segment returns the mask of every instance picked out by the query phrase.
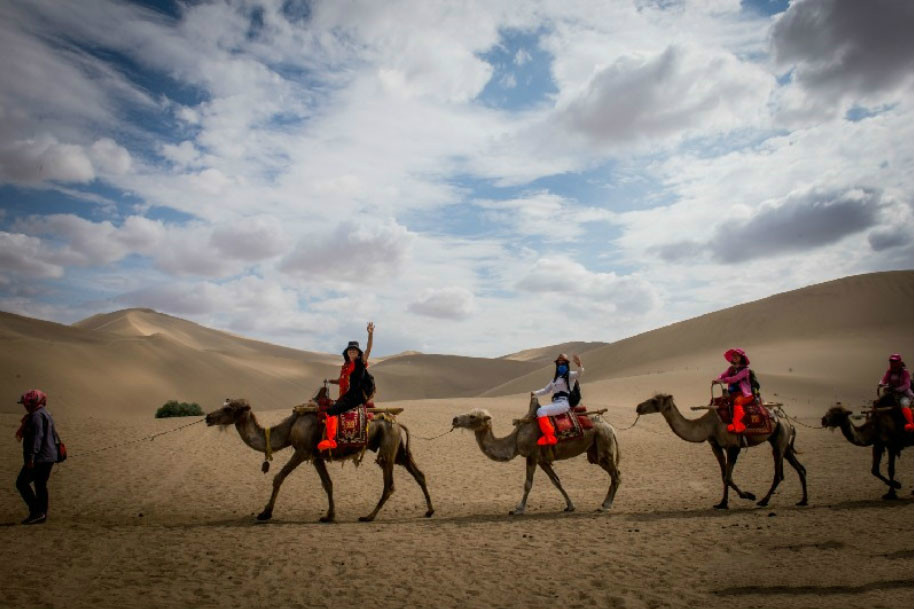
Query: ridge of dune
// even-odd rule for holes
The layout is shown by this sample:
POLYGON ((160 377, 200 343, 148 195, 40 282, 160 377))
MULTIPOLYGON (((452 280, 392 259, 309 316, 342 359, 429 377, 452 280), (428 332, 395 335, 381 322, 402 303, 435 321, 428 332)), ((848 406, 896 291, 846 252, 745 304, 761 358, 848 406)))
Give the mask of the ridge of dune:
MULTIPOLYGON (((552 359, 557 350, 582 352, 587 370, 582 384, 601 387, 629 377, 655 389, 667 388, 666 377, 707 392, 707 377, 723 368, 722 351, 734 344, 748 349, 755 370, 784 387, 804 386, 806 392, 837 394, 851 389, 869 392, 888 352, 909 351, 914 343, 914 271, 897 271, 849 277, 787 292, 679 322, 613 343, 571 343, 528 350, 496 359, 405 352, 373 362, 379 401, 517 395, 540 387, 552 376, 552 359)), ((0 391, 12 397, 31 387, 42 387, 57 404, 76 413, 150 414, 168 398, 198 402, 206 407, 228 397, 247 397, 257 408, 283 408, 306 400, 325 379, 338 375, 339 355, 306 352, 241 337, 147 309, 132 309, 93 316, 70 326, 0 312, 0 391)), ((0 403, 0 412, 19 412, 12 400, 0 403)))
POLYGON ((490 386, 503 383, 506 379, 518 377, 540 366, 536 363, 508 360, 434 354, 413 354, 382 361, 370 367, 378 386, 378 395, 385 400, 422 399, 446 397, 451 398, 477 396, 490 386))
MULTIPOLYGON (((872 360, 878 367, 888 352, 910 350, 914 343, 914 271, 892 271, 847 277, 778 294, 679 322, 587 351, 585 382, 692 368, 705 371, 723 367, 722 352, 732 346, 741 346, 754 355, 753 368, 783 371, 802 369, 817 376, 828 375, 832 369, 847 382, 862 382, 864 372, 859 363, 872 360)), ((542 380, 553 373, 550 362, 537 370, 484 392, 483 396, 497 396, 521 393, 543 384, 542 380)))
POLYGON ((501 356, 497 359, 532 362, 551 363, 559 353, 567 353, 569 356, 575 353, 579 354, 583 354, 593 350, 599 347, 607 345, 608 343, 597 341, 571 341, 565 343, 537 348, 533 348, 506 355, 501 356))

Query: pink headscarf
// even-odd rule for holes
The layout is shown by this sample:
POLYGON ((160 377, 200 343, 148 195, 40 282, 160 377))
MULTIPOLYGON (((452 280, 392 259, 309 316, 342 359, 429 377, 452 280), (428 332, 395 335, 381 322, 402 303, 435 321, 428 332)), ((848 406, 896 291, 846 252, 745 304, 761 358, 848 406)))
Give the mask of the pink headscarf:
POLYGON ((29 416, 36 411, 46 405, 47 395, 39 389, 33 389, 23 394, 20 398, 17 403, 23 404, 28 413, 22 417, 20 425, 15 434, 17 440, 22 441, 25 424, 29 416))

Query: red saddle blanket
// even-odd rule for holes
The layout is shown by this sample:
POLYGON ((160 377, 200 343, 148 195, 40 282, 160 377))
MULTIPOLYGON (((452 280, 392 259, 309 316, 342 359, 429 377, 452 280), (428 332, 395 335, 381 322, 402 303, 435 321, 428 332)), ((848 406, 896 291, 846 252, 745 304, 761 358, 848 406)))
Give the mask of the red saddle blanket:
POLYGON ((360 448, 366 445, 368 441, 368 427, 369 417, 364 404, 358 407, 339 414, 339 423, 337 428, 336 441, 339 448, 360 448))
POLYGON ((585 406, 577 406, 571 411, 559 415, 549 416, 554 427, 557 440, 562 441, 581 437, 586 429, 593 429, 593 424, 589 417, 585 415, 580 415, 576 413, 587 411, 585 406))
MULTIPOLYGON (((743 423, 746 427, 744 434, 768 434, 772 432, 773 426, 770 411, 756 400, 752 403, 744 407, 744 412, 743 423)), ((716 409, 719 416, 724 423, 728 424, 732 422, 732 404, 728 397, 718 397, 713 400, 712 404, 716 409)))

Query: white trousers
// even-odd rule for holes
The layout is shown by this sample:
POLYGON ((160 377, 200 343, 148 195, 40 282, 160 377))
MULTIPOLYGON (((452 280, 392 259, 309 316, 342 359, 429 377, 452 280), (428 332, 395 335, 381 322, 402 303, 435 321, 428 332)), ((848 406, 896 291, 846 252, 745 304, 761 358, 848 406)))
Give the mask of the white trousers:
POLYGON ((538 417, 559 415, 566 412, 571 408, 567 398, 562 397, 547 405, 539 407, 537 410, 537 415, 538 417))

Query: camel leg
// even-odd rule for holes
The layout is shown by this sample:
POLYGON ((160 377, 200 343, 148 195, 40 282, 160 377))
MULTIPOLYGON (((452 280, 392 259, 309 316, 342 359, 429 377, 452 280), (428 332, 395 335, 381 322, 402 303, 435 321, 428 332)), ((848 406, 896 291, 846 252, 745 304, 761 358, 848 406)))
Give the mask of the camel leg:
POLYGON ((736 492, 740 498, 754 501, 757 497, 751 492, 747 491, 743 491, 737 486, 733 480, 732 475, 738 457, 742 449, 738 447, 729 447, 727 450, 727 463, 728 469, 727 478, 727 482, 732 489, 736 492))
POLYGON ((755 500, 755 495, 750 492, 744 492, 732 481, 732 471, 740 450, 739 448, 728 448, 726 459, 722 447, 713 443, 709 443, 715 456, 719 463, 723 485, 723 496, 720 502, 712 507, 716 509, 728 509, 728 496, 729 488, 733 488, 740 498, 755 500))
POLYGON ((762 499, 757 502, 757 505, 764 507, 768 505, 771 497, 779 485, 784 480, 783 470, 784 450, 779 446, 774 443, 772 445, 772 451, 774 462, 774 476, 771 487, 766 495, 762 499))
POLYGON ((606 511, 611 509, 615 495, 621 482, 621 474, 618 468, 617 464, 613 458, 611 453, 602 455, 598 463, 610 476, 611 480, 610 486, 606 496, 598 511, 606 511))
MULTIPOLYGON (((877 443, 873 445, 872 452, 872 464, 871 473, 876 477, 889 486, 890 489, 888 495, 894 495, 895 489, 902 487, 897 481, 891 480, 883 476, 880 471, 881 460, 886 447, 877 443)), ((887 499, 893 498, 892 496, 888 496, 887 499)))
POLYGON ((521 500, 514 509, 508 513, 514 515, 521 515, 525 513, 527 499, 533 484, 533 479, 537 464, 536 462, 536 458, 531 456, 532 457, 527 457, 526 466, 526 477, 523 496, 521 500))
POLYGON ((888 448, 888 478, 890 486, 889 490, 883 497, 883 499, 890 500, 897 499, 896 488, 900 488, 901 484, 894 480, 895 474, 895 465, 896 453, 892 448, 888 448))
POLYGON ((413 477, 419 485, 424 495, 427 506, 427 510, 424 516, 428 518, 432 516, 435 511, 427 488, 425 475, 418 467, 411 454, 401 450, 397 458, 397 463, 405 468, 413 477))
POLYGON ((304 451, 296 451, 287 463, 274 477, 272 494, 265 508, 256 518, 262 521, 269 520, 272 516, 273 511, 279 491, 286 477, 299 465, 304 461, 306 457, 304 451))
POLYGON ((326 464, 323 459, 316 457, 313 462, 316 469, 321 480, 322 485, 328 498, 328 509, 327 514, 318 520, 327 523, 335 521, 335 506, 333 496, 333 483, 327 470, 326 464))
POLYGON ((372 512, 365 516, 359 517, 359 521, 366 522, 372 521, 386 502, 394 490, 393 469, 393 461, 384 460, 381 464, 383 475, 383 491, 378 503, 372 512))
POLYGON ((723 496, 721 501, 717 504, 713 506, 716 509, 728 509, 728 496, 729 486, 727 482, 727 465, 722 448, 716 444, 710 443, 714 456, 716 457, 719 464, 723 486, 723 496))
POLYGON ((797 471, 802 487, 802 499, 795 505, 802 506, 808 505, 807 487, 806 480, 806 468, 798 461, 795 451, 791 445, 785 453, 785 457, 792 466, 797 471))
POLYGON ((558 476, 550 464, 544 462, 540 462, 539 465, 543 470, 562 495, 566 502, 565 512, 572 512, 576 509, 569 496, 564 489, 558 476))

